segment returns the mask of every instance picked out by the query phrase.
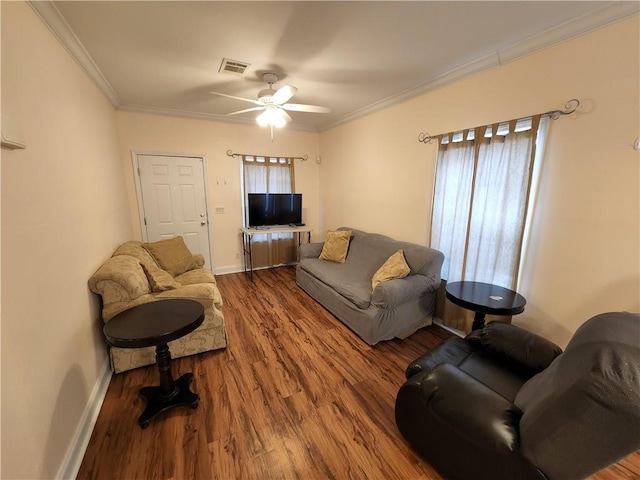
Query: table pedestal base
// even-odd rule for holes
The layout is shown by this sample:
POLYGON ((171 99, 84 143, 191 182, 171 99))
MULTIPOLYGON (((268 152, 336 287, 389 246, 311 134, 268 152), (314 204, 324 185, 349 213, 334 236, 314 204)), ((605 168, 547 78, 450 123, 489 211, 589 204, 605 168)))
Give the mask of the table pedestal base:
POLYGON ((481 329, 485 327, 485 314, 481 312, 476 311, 475 313, 473 322, 472 326, 472 330, 476 330, 481 329))
POLYGON ((144 387, 139 391, 139 395, 146 400, 147 405, 144 411, 138 419, 138 423, 142 428, 146 428, 154 417, 163 412, 172 408, 180 406, 189 406, 196 409, 200 399, 198 394, 192 392, 189 387, 193 379, 193 373, 186 373, 179 378, 174 383, 171 395, 164 394, 162 387, 156 386, 144 387))

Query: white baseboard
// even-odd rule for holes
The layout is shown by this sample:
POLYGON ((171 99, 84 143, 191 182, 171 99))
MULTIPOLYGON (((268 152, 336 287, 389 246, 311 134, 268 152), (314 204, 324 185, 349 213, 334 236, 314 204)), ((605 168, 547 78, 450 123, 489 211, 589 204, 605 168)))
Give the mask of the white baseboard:
POLYGON ((223 275, 233 273, 239 273, 244 271, 243 265, 239 264, 241 265, 231 265, 222 267, 214 268, 213 274, 217 275, 223 275))
POLYGON ((433 323, 433 324, 438 326, 449 332, 454 334, 463 338, 467 335, 463 332, 443 324, 441 319, 439 318, 435 318, 434 316, 433 323))
MULTIPOLYGON (((232 265, 224 267, 215 268, 213 273, 216 275, 222 275, 234 273, 241 273, 245 271, 243 265, 232 265)), ((254 267, 254 272, 259 270, 285 266, 295 265, 295 263, 290 264, 284 264, 272 265, 260 267, 254 267)), ((249 273, 248 269, 246 273, 249 273)))
POLYGON ((73 438, 70 443, 64 458, 55 478, 60 480, 75 479, 79 470, 94 427, 96 422, 112 376, 109 360, 107 355, 104 365, 94 386, 73 438))

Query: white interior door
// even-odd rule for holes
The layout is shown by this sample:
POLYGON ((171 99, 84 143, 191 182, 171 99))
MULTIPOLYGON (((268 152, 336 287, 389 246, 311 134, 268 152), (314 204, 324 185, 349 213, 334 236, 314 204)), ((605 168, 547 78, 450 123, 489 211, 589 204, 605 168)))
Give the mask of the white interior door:
POLYGON ((144 154, 136 154, 139 182, 139 198, 142 228, 147 241, 151 242, 180 235, 184 238, 186 244, 193 253, 200 253, 204 256, 206 268, 212 268, 205 184, 204 161, 202 157, 165 156, 144 154))

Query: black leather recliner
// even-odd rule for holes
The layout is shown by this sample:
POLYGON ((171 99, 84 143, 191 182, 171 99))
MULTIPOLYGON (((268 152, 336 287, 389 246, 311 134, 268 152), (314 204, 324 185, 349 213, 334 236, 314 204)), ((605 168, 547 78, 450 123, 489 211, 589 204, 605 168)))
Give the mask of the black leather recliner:
POLYGON ((395 408, 396 423, 403 436, 441 475, 450 480, 521 480, 534 479, 567 480, 584 478, 640 449, 640 315, 622 312, 598 315, 583 324, 575 333, 563 354, 559 347, 537 335, 510 324, 493 322, 463 338, 450 338, 412 362, 406 369, 407 380, 398 391, 395 408))

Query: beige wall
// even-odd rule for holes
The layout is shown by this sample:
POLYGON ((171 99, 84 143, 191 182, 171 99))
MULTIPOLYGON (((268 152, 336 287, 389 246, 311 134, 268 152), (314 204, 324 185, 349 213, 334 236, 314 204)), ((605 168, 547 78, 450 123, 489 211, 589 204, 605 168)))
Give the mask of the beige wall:
POLYGON ((87 279, 117 245, 132 235, 113 109, 29 7, 23 2, 2 2, 2 114, 12 116, 23 130, 27 145, 25 150, 1 150, 2 210, 2 333, 1 356, 2 395, 2 478, 55 478, 105 363, 106 354, 100 332, 101 322, 97 298, 88 291, 87 279))
POLYGON ((577 113, 552 122, 533 222, 533 231, 519 289, 528 299, 527 309, 513 321, 546 336, 564 346, 577 327, 589 317, 608 310, 640 311, 640 201, 639 194, 640 154, 631 147, 640 133, 639 62, 639 17, 635 17, 523 59, 464 80, 321 134, 321 202, 324 213, 321 222, 327 229, 347 225, 387 234, 403 239, 428 245, 436 146, 417 143, 418 132, 434 134, 491 123, 563 107, 565 101, 577 97, 582 103, 577 113))
POLYGON ((309 156, 307 161, 295 160, 296 191, 303 194, 303 221, 317 232, 319 221, 319 185, 318 178, 320 166, 314 160, 319 154, 319 134, 288 129, 275 130, 273 143, 268 130, 256 126, 224 123, 126 112, 117 112, 121 160, 127 174, 126 182, 133 230, 136 239, 142 239, 139 221, 131 152, 144 152, 203 155, 206 159, 210 229, 213 253, 212 261, 216 274, 242 270, 241 239, 239 235, 243 214, 241 203, 240 176, 240 160, 226 155, 227 150, 242 153, 281 156, 309 156), (224 207, 225 214, 215 214, 215 207, 224 207))

